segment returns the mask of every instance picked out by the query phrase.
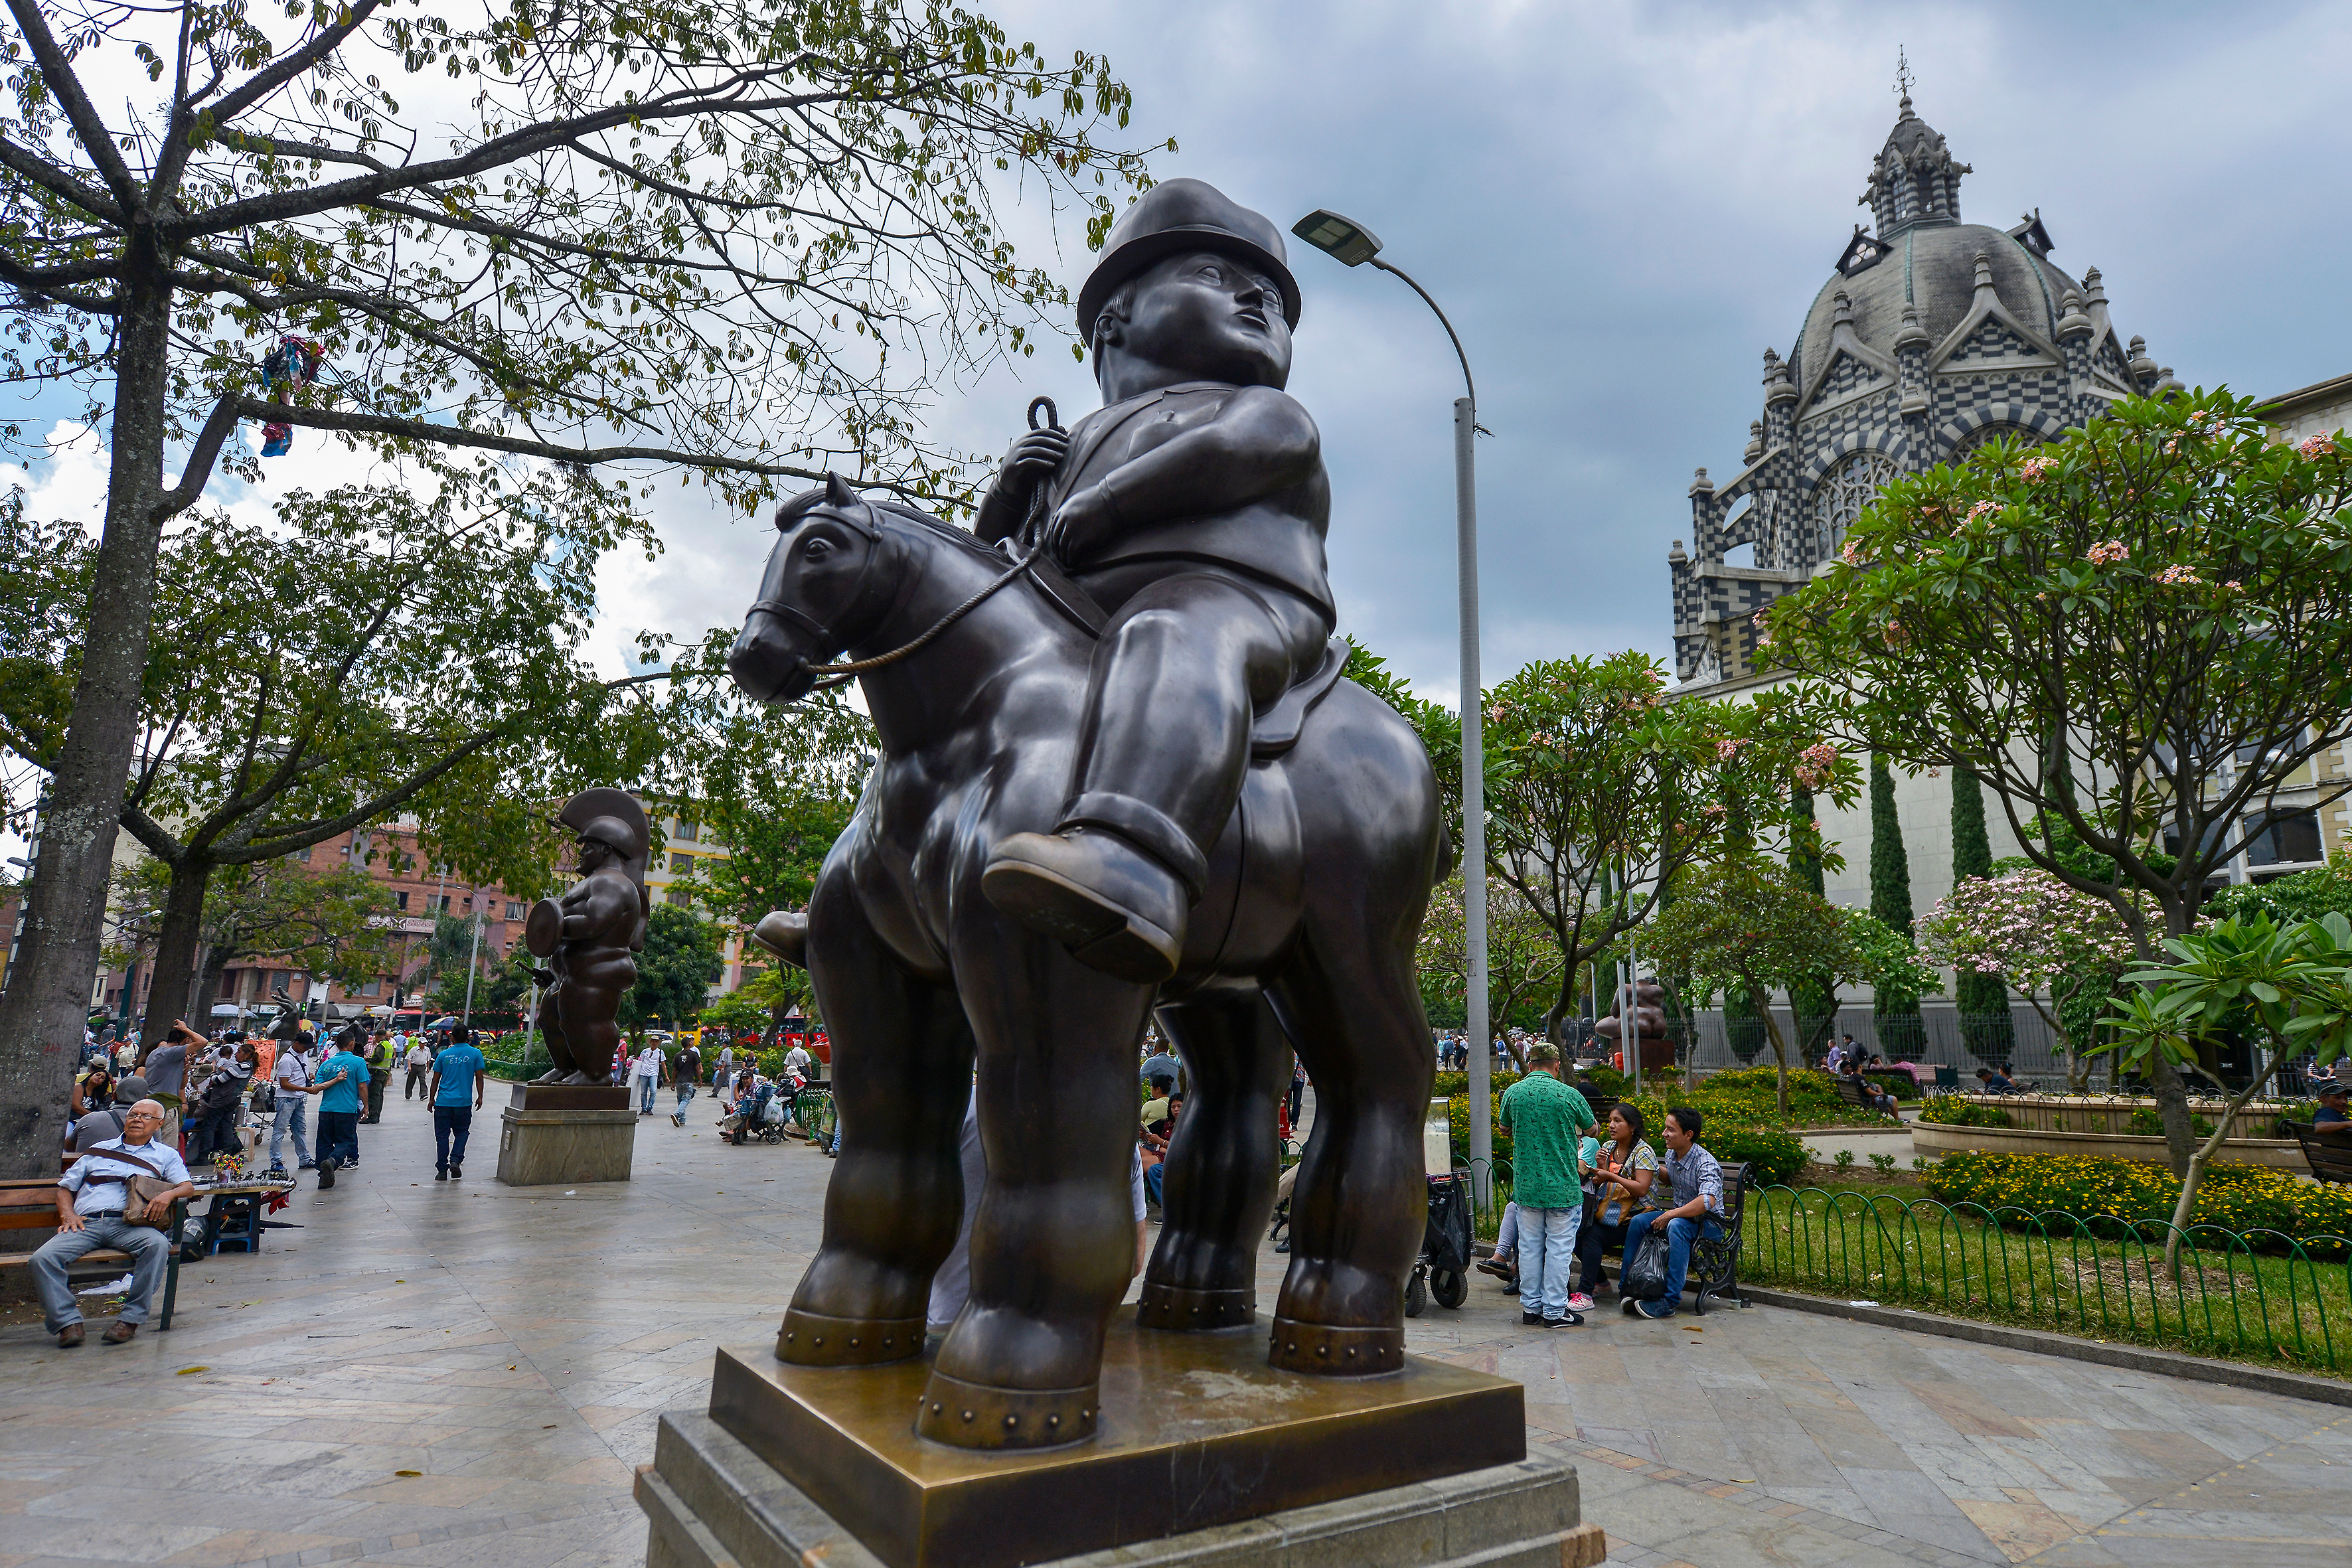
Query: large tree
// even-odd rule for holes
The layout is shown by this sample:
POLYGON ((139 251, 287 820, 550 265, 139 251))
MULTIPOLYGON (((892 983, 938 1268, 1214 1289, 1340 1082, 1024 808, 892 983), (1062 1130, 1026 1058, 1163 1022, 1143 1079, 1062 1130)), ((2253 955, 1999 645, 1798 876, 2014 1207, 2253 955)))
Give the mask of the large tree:
MULTIPOLYGON (((1559 991, 1564 978, 1559 950, 1550 926, 1515 889, 1497 879, 1487 883, 1487 942, 1489 1016, 1499 1031, 1523 1002, 1559 991)), ((1469 973, 1464 880, 1457 875, 1433 890, 1415 951, 1424 992, 1459 1008, 1466 998, 1469 973)), ((1501 1037, 1519 1071, 1527 1068, 1519 1046, 1505 1033, 1501 1037)))
POLYGON ((1629 653, 1530 664, 1486 695, 1487 840, 1492 874, 1516 890, 1550 929, 1563 963, 1546 1024, 1555 1038, 1574 1004, 1575 971, 1649 918, 1664 889, 1689 869, 1723 858, 1766 851, 1834 857, 1819 840, 1811 811, 1794 812, 1792 791, 1801 786, 1850 805, 1858 794, 1858 769, 1826 743, 1803 689, 1769 689, 1746 700, 1666 700, 1663 669, 1645 654, 1629 653))
MULTIPOLYGON (((2013 1030, 2009 1013, 2009 988, 2000 973, 1962 969, 1956 972, 1955 997, 1956 1012, 1963 1040, 1973 1053, 1987 1059, 2006 1061, 2013 1046, 2013 1030)), ((1994 871, 1981 786, 1972 771, 1957 767, 1951 773, 1949 816, 1953 877, 1956 888, 1966 879, 1990 879, 1994 871)))
MULTIPOLYGON (((1872 916, 1891 930, 1909 933, 1914 921, 1908 856, 1901 828, 1892 771, 1885 755, 1874 750, 1869 769, 1870 830, 1869 875, 1872 916)), ((1882 1044, 1911 1057, 1924 1049, 1924 1023, 1916 994, 1882 988, 1874 994, 1874 1012, 1882 1044)))
POLYGON ((1019 180, 1084 210, 1092 244, 1117 214, 1113 192, 1146 179, 1139 156, 1097 146, 1094 128, 1127 117, 1129 92, 1091 53, 1057 64, 964 10, 890 0, 695 0, 651 8, 617 0, 509 0, 470 20, 404 9, 384 0, 296 0, 270 11, 197 0, 151 7, 6 0, 7 101, 0 109, 4 379, 76 393, 109 443, 109 486, 82 657, 54 761, 20 965, 0 1006, 0 1165, 27 1174, 47 1162, 98 948, 116 823, 134 763, 164 526, 201 497, 217 467, 255 473, 236 430, 252 421, 327 434, 384 457, 450 447, 698 471, 737 506, 834 467, 918 495, 961 493, 953 457, 919 436, 922 403, 941 376, 1033 344, 1040 311, 1066 295, 1015 258, 993 211, 999 182, 1019 180))
MULTIPOLYGON (((2352 468, 2335 438, 2281 444, 2245 399, 2202 394, 2120 403, 2112 413, 2046 447, 1990 442, 1968 460, 1895 480, 1851 529, 1843 557, 1771 608, 1772 646, 1790 666, 1844 695, 1849 729, 1914 766, 1969 767, 1998 801, 2028 858, 2075 889, 2108 902, 2146 963, 2193 927, 2207 888, 2286 807, 2320 809, 2352 790, 2352 780, 2315 780, 2309 764, 2352 736, 2352 468)), ((2147 1065, 2175 1169, 2185 1173, 2197 1145, 2179 1072, 2160 1051, 2147 1065)))
MULTIPOLYGON (((583 658, 596 602, 596 566, 616 547, 653 547, 617 489, 572 468, 514 475, 487 464, 419 472, 416 484, 352 486, 283 498, 273 526, 243 525, 203 510, 166 542, 156 601, 163 632, 151 643, 134 770, 121 805, 121 824, 167 872, 148 1016, 167 1020, 186 1012, 210 880, 224 868, 260 867, 321 847, 353 864, 402 850, 371 842, 367 829, 409 813, 419 820, 419 847, 473 883, 498 882, 525 892, 547 881, 560 844, 547 809, 569 784, 628 779, 658 739, 628 695, 660 671, 606 679, 583 658)), ((84 575, 87 539, 64 534, 47 582, 61 594, 84 575)), ((67 643, 57 654, 69 670, 83 650, 67 643)))
MULTIPOLYGON (((1828 975, 1832 984, 1857 983, 1906 987, 1916 994, 1940 984, 1916 962, 1908 938, 1862 911, 1839 908, 1802 885, 1785 867, 1760 856, 1744 855, 1689 873, 1677 880, 1675 899, 1642 932, 1645 950, 1703 987, 1738 987, 1760 1000, 1809 976, 1828 975)), ((1776 1057, 1778 1109, 1786 1115, 1792 1046, 1768 1004, 1760 1007, 1765 1035, 1776 1057)))
MULTIPOLYGON (((184 973, 167 989, 164 972, 157 970, 149 994, 165 994, 173 1000, 170 1012, 150 1005, 147 1039, 161 1040, 156 1023, 184 1016, 200 1026, 207 1018, 226 965, 241 958, 279 959, 303 973, 324 975, 350 990, 394 973, 400 958, 391 895, 362 868, 345 866, 317 871, 289 859, 228 866, 208 880, 200 906, 193 991, 184 973)), ((117 876, 120 897, 128 908, 165 910, 174 879, 173 867, 144 855, 117 876)))

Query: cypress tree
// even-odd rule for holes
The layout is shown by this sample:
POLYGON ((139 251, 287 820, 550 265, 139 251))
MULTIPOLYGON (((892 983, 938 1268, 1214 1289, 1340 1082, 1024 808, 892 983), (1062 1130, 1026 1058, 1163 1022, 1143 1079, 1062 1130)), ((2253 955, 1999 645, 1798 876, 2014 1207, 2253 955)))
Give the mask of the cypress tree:
MULTIPOLYGON (((1835 1031, 1838 1005, 1834 984, 1830 975, 1820 973, 1801 978, 1790 993, 1801 1062, 1819 1061, 1835 1031)), ((1810 848, 1801 845, 1792 848, 1788 864, 1793 879, 1818 896, 1825 896, 1825 883, 1820 858, 1810 848)), ((1814 818, 1815 802, 1811 792, 1800 784, 1792 790, 1790 812, 1792 825, 1810 825, 1814 818)))
MULTIPOLYGON (((1907 854, 1900 833, 1892 773, 1883 755, 1873 752, 1870 775, 1871 841, 1870 858, 1871 911, 1881 922, 1907 936, 1912 929, 1913 914, 1907 854)), ((1924 1024, 1916 996, 1895 994, 1881 986, 1874 1005, 1882 1050, 1895 1056, 1916 1056, 1924 1047, 1924 1024)))

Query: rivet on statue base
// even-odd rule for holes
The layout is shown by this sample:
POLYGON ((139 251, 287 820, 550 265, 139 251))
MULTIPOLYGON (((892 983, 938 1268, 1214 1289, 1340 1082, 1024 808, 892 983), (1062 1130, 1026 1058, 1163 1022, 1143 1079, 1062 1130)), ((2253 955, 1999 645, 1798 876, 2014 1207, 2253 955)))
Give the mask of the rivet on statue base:
POLYGON ((1395 1373, 1370 1378, 1312 1377, 1267 1366, 1265 1320, 1243 1333, 1168 1333, 1138 1329, 1131 1310, 1121 1310, 1108 1335, 1092 1439, 1024 1452, 972 1451, 920 1436, 918 1405, 933 1376, 929 1355, 882 1368, 786 1366, 764 1345, 719 1351, 709 1415, 677 1413, 662 1419, 655 1462, 640 1471, 636 1493, 651 1521, 647 1568, 788 1568, 820 1561, 831 1568, 1070 1568, 1273 1564, 1308 1549, 1354 1568, 1587 1568, 1606 1555, 1600 1530, 1581 1522, 1574 1467, 1526 1453, 1522 1387, 1501 1378, 1408 1355, 1395 1373))

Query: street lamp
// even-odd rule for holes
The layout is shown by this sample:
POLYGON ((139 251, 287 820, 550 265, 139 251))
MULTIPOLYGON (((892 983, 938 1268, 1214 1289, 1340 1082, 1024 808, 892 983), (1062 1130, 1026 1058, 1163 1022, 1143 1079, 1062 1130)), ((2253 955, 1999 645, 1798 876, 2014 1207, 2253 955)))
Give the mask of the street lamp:
POLYGON ((1464 824, 1461 845, 1465 890, 1465 944, 1469 962, 1465 1000, 1467 1030, 1473 1044, 1468 1061, 1470 1153, 1475 1182, 1483 1200, 1491 1169, 1491 1069, 1493 1037, 1488 1016, 1487 910, 1483 777, 1482 690, 1480 669, 1474 440, 1476 430, 1475 384, 1459 338, 1433 298, 1403 270, 1378 258, 1382 243, 1366 227, 1328 209, 1318 209, 1293 226, 1293 234, 1350 268, 1368 262, 1404 281, 1428 305, 1448 334, 1463 368, 1466 395, 1454 401, 1454 420, 1464 824))

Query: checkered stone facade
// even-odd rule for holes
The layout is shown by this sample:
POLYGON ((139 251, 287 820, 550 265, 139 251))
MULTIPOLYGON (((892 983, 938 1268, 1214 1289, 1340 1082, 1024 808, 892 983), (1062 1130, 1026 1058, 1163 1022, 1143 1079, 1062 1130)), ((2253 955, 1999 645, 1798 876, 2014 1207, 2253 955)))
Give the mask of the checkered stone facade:
POLYGON ((1942 138, 1918 120, 1906 95, 1865 195, 1880 230, 1853 237, 1788 355, 1765 351, 1763 417, 1753 424, 1741 469, 1718 489, 1701 468, 1690 489, 1690 536, 1670 551, 1676 673, 1684 683, 1703 686, 1753 674, 1757 612, 1803 584, 1839 550, 1844 528, 1886 479, 1958 458, 1989 439, 2051 440, 2125 396, 2153 394, 2180 384, 2148 357, 2142 339, 2118 337, 2096 268, 2076 280, 2048 261, 2053 244, 2037 211, 2007 231, 1961 222, 1958 186, 1969 166, 1952 163, 1942 138))

